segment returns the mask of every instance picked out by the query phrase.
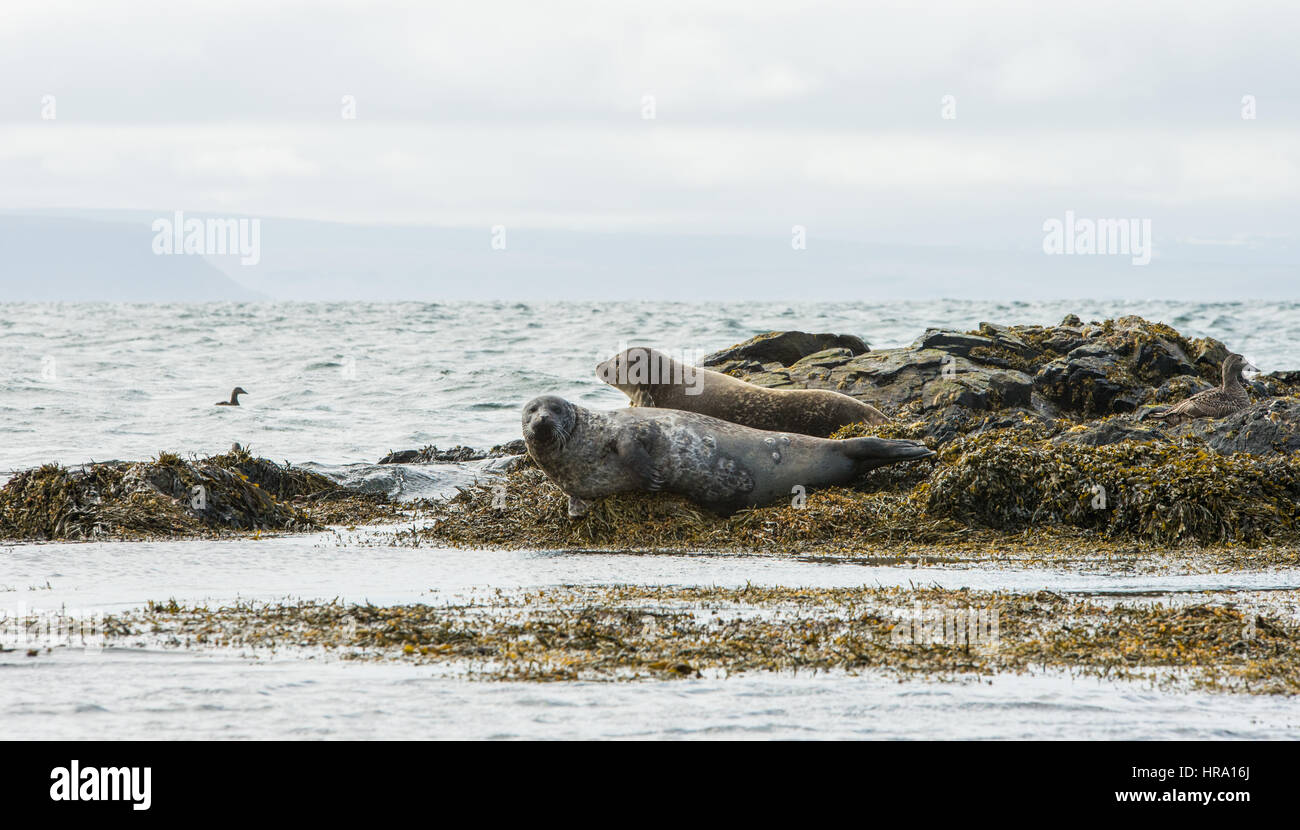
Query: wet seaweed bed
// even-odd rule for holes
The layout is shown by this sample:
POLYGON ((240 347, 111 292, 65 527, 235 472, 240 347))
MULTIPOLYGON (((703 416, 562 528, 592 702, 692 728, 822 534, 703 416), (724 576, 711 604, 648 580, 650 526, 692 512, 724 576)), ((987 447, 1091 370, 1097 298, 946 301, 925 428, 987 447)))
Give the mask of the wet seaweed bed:
POLYGON ((1079 560, 1116 561, 1168 553, 1206 567, 1284 567, 1300 563, 1300 457, 1216 456, 1191 441, 1177 445, 1053 446, 1027 439, 1020 429, 970 436, 943 447, 937 460, 877 471, 853 486, 809 492, 803 503, 754 508, 723 519, 674 494, 624 494, 603 499, 582 521, 567 518, 567 498, 533 465, 525 461, 500 479, 461 489, 454 498, 426 506, 424 527, 394 531, 393 544, 480 547, 676 551, 705 550, 990 560, 1005 556, 1054 564, 1079 560), (1100 487, 1107 495, 1104 506, 1096 497, 1100 487))
POLYGON ((316 650, 348 660, 392 660, 447 665, 475 678, 495 680, 615 680, 733 675, 749 672, 886 672, 900 679, 961 680, 1011 673, 1067 671, 1076 675, 1138 681, 1161 688, 1290 695, 1300 692, 1300 626, 1294 621, 1300 590, 1274 592, 1267 597, 1221 591, 1174 602, 1111 601, 1098 597, 921 588, 661 587, 631 585, 548 588, 518 593, 497 591, 459 604, 382 606, 313 602, 205 607, 166 602, 105 619, 110 645, 152 642, 175 648, 239 648, 262 652, 316 650))
POLYGON ((355 525, 397 521, 410 515, 410 507, 397 505, 384 495, 341 487, 321 474, 253 456, 248 450, 237 446, 227 453, 189 460, 165 451, 149 462, 110 461, 69 468, 51 464, 16 474, 0 491, 0 539, 25 540, 172 539, 318 530, 328 525, 355 525))

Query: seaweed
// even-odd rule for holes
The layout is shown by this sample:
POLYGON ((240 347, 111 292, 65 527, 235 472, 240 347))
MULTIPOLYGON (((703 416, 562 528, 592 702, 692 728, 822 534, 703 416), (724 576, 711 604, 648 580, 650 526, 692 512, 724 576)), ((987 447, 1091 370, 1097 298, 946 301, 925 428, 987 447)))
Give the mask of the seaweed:
MULTIPOLYGON (((450 605, 351 606, 336 602, 240 603, 214 608, 160 602, 104 621, 112 638, 156 637, 177 647, 320 648, 346 659, 449 664, 479 679, 532 681, 666 679, 759 672, 885 672, 900 678, 956 679, 1041 671, 1058 671, 1213 691, 1292 695, 1300 691, 1300 626, 1285 616, 1237 606, 1216 596, 1198 603, 1110 602, 1040 591, 1035 593, 891 587, 813 588, 746 586, 740 588, 618 585, 553 587, 515 593, 498 591, 450 605), (961 623, 976 616, 983 620, 978 631, 961 623)), ((1298 592, 1289 591, 1278 600, 1294 602, 1298 592)))
MULTIPOLYGON (((1300 539, 1300 452, 1285 456, 1219 455, 1194 437, 1165 442, 1125 441, 1098 447, 1050 441, 1069 425, 1024 417, 944 444, 937 459, 875 470, 852 485, 808 493, 806 502, 757 507, 723 519, 673 494, 630 493, 606 497, 582 521, 568 519, 565 496, 530 462, 499 480, 463 489, 449 501, 431 504, 432 526, 395 534, 395 543, 537 548, 732 549, 804 552, 868 549, 882 546, 995 544, 1016 541, 1052 552, 1072 542, 1156 547, 1288 544, 1300 539)), ((928 439, 924 421, 846 427, 837 434, 928 439)))
POLYGON ((54 464, 18 473, 0 491, 0 538, 31 540, 67 540, 173 538, 183 536, 219 536, 237 532, 290 531, 312 530, 347 513, 349 518, 395 517, 396 510, 385 498, 344 489, 319 474, 252 456, 248 451, 238 447, 227 453, 188 461, 173 453, 161 452, 152 462, 105 462, 69 469, 54 464))

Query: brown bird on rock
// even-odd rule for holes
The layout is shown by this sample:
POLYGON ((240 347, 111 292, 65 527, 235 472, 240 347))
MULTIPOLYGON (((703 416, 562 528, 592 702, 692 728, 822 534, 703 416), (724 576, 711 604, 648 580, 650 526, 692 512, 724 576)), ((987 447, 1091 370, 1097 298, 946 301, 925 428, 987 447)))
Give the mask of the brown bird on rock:
POLYGON ((1163 411, 1151 413, 1148 417, 1174 425, 1201 418, 1220 418, 1228 416, 1247 407, 1251 401, 1242 382, 1242 369, 1259 371, 1240 354, 1232 353, 1225 360, 1222 366, 1222 385, 1217 388, 1202 391, 1163 411))

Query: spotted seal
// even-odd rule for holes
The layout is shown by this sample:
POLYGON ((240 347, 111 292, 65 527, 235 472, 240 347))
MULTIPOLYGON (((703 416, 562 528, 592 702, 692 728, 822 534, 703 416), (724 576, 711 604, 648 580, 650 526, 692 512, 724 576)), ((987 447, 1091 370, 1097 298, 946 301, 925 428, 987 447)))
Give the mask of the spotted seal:
POLYGON ((737 510, 789 498, 796 487, 812 488, 848 484, 868 469, 934 455, 920 442, 867 437, 834 440, 790 433, 759 430, 698 413, 677 410, 637 407, 596 413, 556 396, 541 396, 530 401, 522 411, 522 430, 528 452, 549 478, 569 497, 569 516, 577 518, 587 514, 592 501, 618 492, 661 491, 681 494, 724 516, 737 510))
POLYGON ((683 364, 657 350, 633 346, 596 366, 596 376, 627 394, 633 406, 675 409, 699 413, 757 429, 826 437, 845 425, 860 422, 879 424, 888 422, 888 417, 874 407, 847 395, 827 389, 775 389, 758 386, 722 373, 683 364))

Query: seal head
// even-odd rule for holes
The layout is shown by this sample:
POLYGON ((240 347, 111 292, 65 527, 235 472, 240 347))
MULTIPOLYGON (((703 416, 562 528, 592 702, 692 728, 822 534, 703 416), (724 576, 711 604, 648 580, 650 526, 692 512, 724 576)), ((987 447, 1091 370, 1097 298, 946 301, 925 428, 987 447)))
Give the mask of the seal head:
POLYGON ((538 397, 526 404, 522 413, 522 432, 528 446, 536 445, 540 449, 551 451, 558 451, 563 449, 573 431, 577 418, 576 408, 566 400, 557 396, 548 395, 538 397))

